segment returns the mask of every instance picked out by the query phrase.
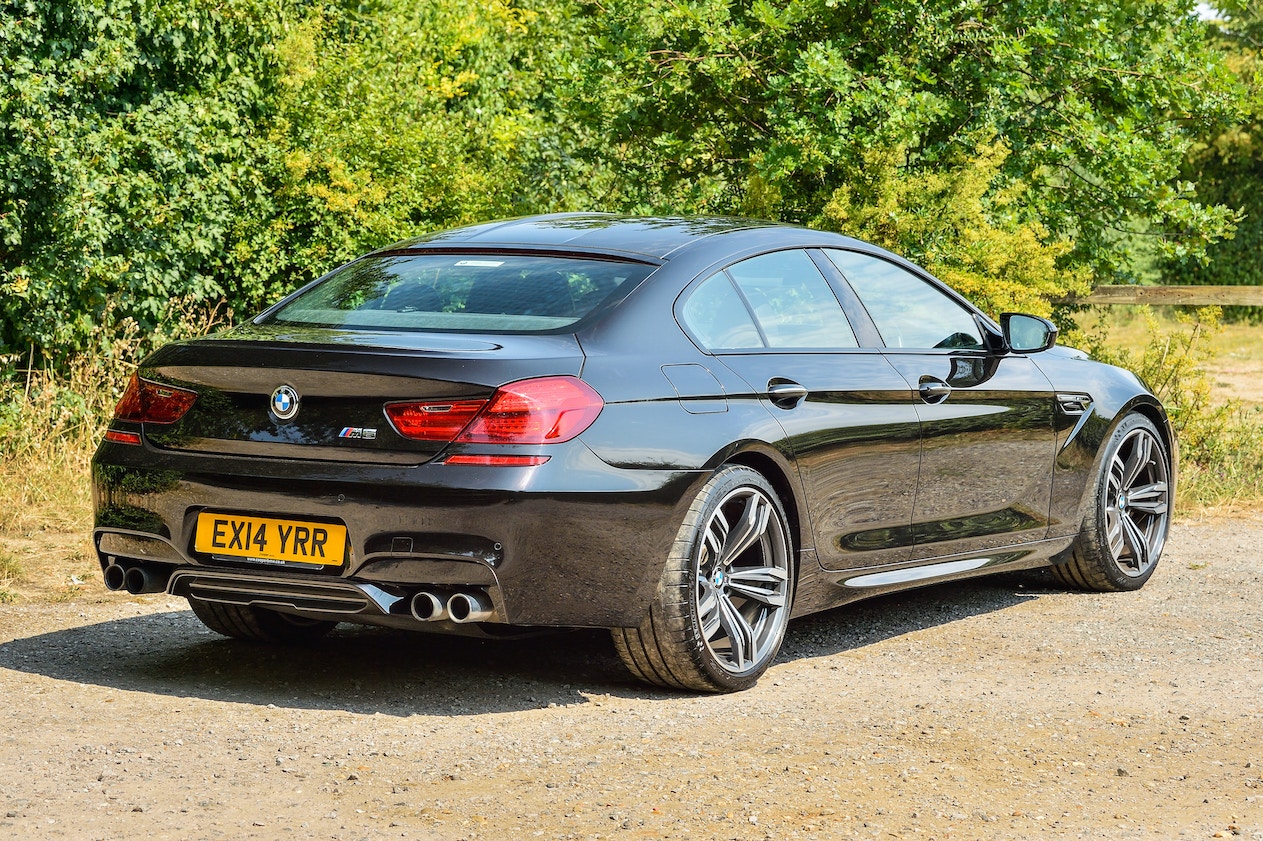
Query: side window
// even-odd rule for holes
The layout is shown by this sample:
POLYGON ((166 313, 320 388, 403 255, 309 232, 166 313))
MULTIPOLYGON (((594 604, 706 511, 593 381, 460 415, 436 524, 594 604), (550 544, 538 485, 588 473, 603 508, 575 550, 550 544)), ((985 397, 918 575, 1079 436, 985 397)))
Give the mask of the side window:
POLYGON ((706 349, 744 349, 765 347, 763 340, 740 296, 725 273, 721 272, 705 280, 691 295, 683 306, 682 317, 686 325, 706 349))
POLYGON ((730 266, 728 272, 753 311, 770 348, 851 348, 859 346, 855 336, 832 290, 809 256, 801 250, 787 250, 755 257, 730 266))
POLYGON ((948 295, 928 282, 889 262, 859 253, 828 248, 825 252, 847 279, 871 316, 887 347, 928 348, 983 348, 983 339, 971 313, 948 295))

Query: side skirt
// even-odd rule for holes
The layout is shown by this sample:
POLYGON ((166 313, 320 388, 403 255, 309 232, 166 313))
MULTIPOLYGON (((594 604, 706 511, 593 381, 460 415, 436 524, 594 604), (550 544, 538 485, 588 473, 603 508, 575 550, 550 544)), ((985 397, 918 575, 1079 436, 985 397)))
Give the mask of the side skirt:
POLYGON ((809 560, 805 552, 800 554, 800 569, 811 571, 800 576, 794 611, 795 616, 805 615, 866 598, 949 581, 961 580, 998 573, 1048 566, 1061 562, 1077 536, 1066 536, 980 553, 970 553, 920 560, 916 562, 832 571, 808 566, 815 561, 814 552, 809 560))

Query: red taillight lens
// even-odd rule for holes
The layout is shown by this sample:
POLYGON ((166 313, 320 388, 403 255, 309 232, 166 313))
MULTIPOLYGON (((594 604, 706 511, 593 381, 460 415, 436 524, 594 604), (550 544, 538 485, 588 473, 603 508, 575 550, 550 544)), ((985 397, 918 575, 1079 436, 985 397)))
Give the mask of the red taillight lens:
POLYGON ((575 377, 561 376, 519 381, 503 386, 488 400, 392 403, 385 406, 386 415, 400 435, 415 440, 467 443, 520 444, 564 443, 579 435, 593 423, 603 408, 603 400, 591 387, 575 377))
POLYGON ((143 410, 140 393, 140 381, 137 375, 133 374, 126 389, 124 394, 117 405, 114 417, 117 419, 140 422, 143 417, 143 410))
POLYGON ((145 380, 134 374, 116 409, 115 419, 141 423, 170 424, 179 420, 192 406, 197 398, 197 393, 190 391, 145 380))
POLYGON ((434 403, 392 403, 385 406, 386 415, 401 436, 415 440, 451 442, 487 402, 483 399, 434 403))
POLYGON ((561 443, 571 440, 589 428, 603 409, 603 400, 591 387, 577 378, 564 376, 520 381, 503 386, 494 394, 488 404, 455 440, 460 443, 533 444, 561 443))

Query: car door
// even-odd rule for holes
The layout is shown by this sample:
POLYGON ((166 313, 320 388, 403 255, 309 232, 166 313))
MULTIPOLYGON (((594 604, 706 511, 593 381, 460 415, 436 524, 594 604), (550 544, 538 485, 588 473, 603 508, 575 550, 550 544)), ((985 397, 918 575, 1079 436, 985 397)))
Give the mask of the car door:
POLYGON ((825 252, 857 294, 885 342, 884 356, 912 389, 921 426, 922 451, 913 516, 914 558, 923 559, 965 553, 977 553, 1043 538, 1047 534, 1056 443, 1054 432, 1054 393, 1050 382, 1027 356, 990 348, 986 331, 974 311, 940 286, 890 261, 858 252, 830 248, 825 252))
POLYGON ((783 444, 797 463, 808 508, 802 515, 804 528, 810 528, 820 563, 829 570, 907 561, 912 552, 911 526, 920 448, 919 423, 908 385, 877 347, 862 347, 830 286, 806 250, 790 249, 749 258, 707 277, 684 298, 678 317, 693 338, 750 386, 745 398, 761 401, 778 421, 786 436, 783 444))

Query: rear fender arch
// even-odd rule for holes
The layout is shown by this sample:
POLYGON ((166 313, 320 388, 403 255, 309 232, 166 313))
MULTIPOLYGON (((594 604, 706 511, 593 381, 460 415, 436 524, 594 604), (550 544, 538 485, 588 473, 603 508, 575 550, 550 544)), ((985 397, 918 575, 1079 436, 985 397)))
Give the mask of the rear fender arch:
POLYGON ((706 466, 710 475, 727 464, 745 466, 755 470, 766 478, 780 498, 788 519, 796 553, 814 549, 811 538, 812 530, 799 475, 795 463, 777 448, 762 441, 748 441, 734 445, 715 455, 706 466))

